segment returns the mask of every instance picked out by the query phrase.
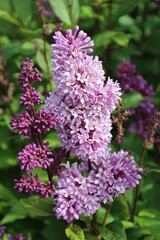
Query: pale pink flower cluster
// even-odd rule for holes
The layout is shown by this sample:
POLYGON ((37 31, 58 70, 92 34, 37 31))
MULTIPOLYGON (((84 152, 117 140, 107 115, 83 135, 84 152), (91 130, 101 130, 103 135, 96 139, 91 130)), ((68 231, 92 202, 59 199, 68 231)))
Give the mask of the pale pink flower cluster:
POLYGON ((90 158, 90 161, 96 161, 99 156, 103 156, 108 151, 107 146, 111 139, 111 121, 110 116, 112 111, 114 110, 119 97, 121 95, 119 85, 116 81, 115 84, 109 77, 105 85, 104 83, 105 79, 101 61, 96 57, 88 55, 88 52, 92 52, 92 48, 94 44, 87 35, 87 34, 82 31, 78 33, 79 27, 76 25, 73 35, 70 29, 66 31, 66 37, 63 36, 61 32, 56 32, 54 37, 55 41, 55 44, 53 44, 51 53, 53 57, 52 64, 53 76, 56 86, 56 90, 50 93, 50 96, 46 99, 45 106, 47 110, 53 110, 58 120, 56 127, 57 135, 61 142, 61 146, 74 155, 86 161, 90 158))

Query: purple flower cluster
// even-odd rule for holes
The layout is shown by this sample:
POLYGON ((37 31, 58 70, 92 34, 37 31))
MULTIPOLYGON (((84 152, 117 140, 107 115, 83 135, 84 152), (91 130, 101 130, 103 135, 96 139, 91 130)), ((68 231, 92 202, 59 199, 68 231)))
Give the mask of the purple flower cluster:
POLYGON ((56 85, 56 90, 50 93, 50 97, 47 98, 45 104, 45 110, 54 111, 57 118, 57 122, 56 129, 57 135, 61 142, 61 146, 72 154, 85 161, 95 159, 99 156, 105 154, 107 150, 107 145, 111 139, 111 112, 115 109, 117 101, 121 95, 118 82, 114 83, 112 79, 108 78, 106 85, 104 85, 105 77, 102 69, 102 65, 97 56, 94 58, 86 53, 92 52, 93 41, 81 30, 78 34, 79 27, 76 25, 73 35, 70 29, 66 31, 66 37, 64 37, 60 31, 56 32, 54 36, 56 43, 51 46, 52 50, 51 53, 53 57, 52 62, 53 77, 56 85))
POLYGON ((13 238, 9 233, 8 235, 8 240, 27 240, 29 239, 25 237, 24 238, 22 234, 17 234, 19 235, 16 234, 13 238))
POLYGON ((49 144, 48 142, 42 145, 44 146, 37 147, 35 143, 31 142, 33 143, 27 145, 23 150, 23 151, 19 153, 17 162, 20 163, 21 167, 21 170, 25 169, 25 170, 29 171, 33 169, 38 167, 42 167, 45 169, 47 169, 50 165, 50 163, 54 161, 52 157, 52 153, 50 148, 49 147, 48 148, 49 144))
POLYGON ((54 196, 56 205, 54 209, 58 219, 62 218, 69 223, 74 219, 78 219, 80 215, 89 216, 95 213, 100 206, 101 202, 111 201, 124 192, 139 183, 141 169, 137 168, 133 157, 128 155, 128 152, 121 151, 117 153, 111 154, 108 145, 112 137, 110 132, 112 127, 111 114, 120 98, 121 93, 118 83, 109 78, 104 85, 105 79, 102 65, 97 56, 94 57, 87 54, 92 52, 93 42, 83 31, 78 32, 79 28, 76 26, 73 33, 69 28, 66 33, 65 38, 60 31, 56 32, 54 36, 56 43, 52 45, 52 67, 56 88, 46 100, 45 109, 40 109, 38 113, 33 105, 41 105, 40 94, 32 87, 32 83, 40 81, 40 76, 38 70, 33 68, 33 62, 28 60, 21 65, 22 71, 19 78, 19 82, 22 87, 21 105, 25 107, 26 111, 19 114, 11 119, 11 126, 22 136, 31 138, 37 142, 31 142, 18 154, 18 162, 22 170, 27 171, 20 180, 15 180, 15 187, 21 192, 38 193, 44 198, 50 196, 54 196), (62 149, 56 149, 52 152, 48 143, 43 143, 41 134, 55 127, 57 132, 57 135, 61 142, 62 149), (42 182, 38 174, 34 176, 32 170, 36 168, 40 168, 48 173, 48 183, 42 182), (73 163, 71 167, 68 161, 66 165, 60 164, 64 161, 69 158, 69 154, 73 154, 77 158, 82 160, 82 164, 73 163), (52 177, 57 174, 57 186, 55 190, 52 177))
MULTIPOLYGON (((14 237, 9 234, 8 235, 7 237, 9 237, 6 239, 11 240, 27 240, 29 239, 25 237, 24 238, 22 234, 18 234, 17 236, 17 233, 14 237)), ((0 240, 1 240, 4 233, 5 233, 6 227, 4 226, 0 226, 0 240)))
POLYGON ((156 112, 156 109, 153 103, 153 99, 154 95, 153 87, 148 85, 141 75, 137 75, 136 70, 136 66, 132 65, 130 61, 122 61, 118 66, 117 75, 116 75, 119 80, 120 80, 122 87, 122 89, 125 93, 135 91, 139 92, 144 98, 144 99, 136 110, 135 113, 135 120, 133 124, 131 125, 130 130, 132 132, 137 131, 143 140, 147 137, 146 131, 146 127, 152 120, 156 112))
POLYGON ((43 198, 48 198, 49 194, 50 196, 54 196, 55 194, 55 188, 53 184, 49 181, 47 184, 41 181, 40 182, 39 176, 37 173, 36 176, 32 176, 34 175, 30 172, 27 172, 25 177, 25 175, 24 174, 20 180, 15 180, 15 189, 18 188, 18 191, 21 192, 24 190, 25 190, 25 192, 32 194, 36 192, 37 193, 41 195, 42 195, 43 198))
POLYGON ((5 233, 6 227, 4 226, 0 226, 0 240, 1 240, 4 233, 5 233))
MULTIPOLYGON (((26 111, 20 112, 19 116, 12 117, 10 124, 13 128, 14 131, 18 130, 19 135, 32 139, 36 139, 36 144, 33 142, 30 143, 19 153, 17 162, 20 164, 21 170, 26 170, 26 177, 24 174, 20 180, 15 180, 15 188, 18 188, 19 191, 25 190, 25 192, 33 193, 35 192, 41 194, 45 199, 49 195, 53 196, 55 193, 55 189, 52 180, 52 176, 49 171, 49 168, 54 165, 54 161, 53 154, 50 147, 48 142, 43 144, 41 133, 42 134, 46 131, 48 131, 56 125, 56 119, 54 113, 51 111, 49 112, 44 109, 40 109, 38 113, 34 106, 42 103, 42 99, 38 96, 41 94, 32 87, 32 83, 41 81, 41 76, 36 68, 33 68, 33 61, 28 59, 21 64, 22 71, 18 79, 19 81, 19 85, 22 86, 22 94, 20 100, 20 105, 24 106, 26 111), (40 180, 38 175, 34 176, 33 177, 32 170, 38 167, 47 172, 49 180, 48 183, 45 183, 40 180)), ((57 171, 58 167, 57 165, 55 171, 57 171)), ((51 173, 54 173, 53 169, 51 173)))
POLYGON ((89 173, 87 178, 83 177, 82 172, 75 162, 71 168, 68 163, 66 166, 66 170, 61 173, 60 177, 57 181, 58 187, 57 185, 58 190, 56 190, 56 205, 55 209, 56 215, 58 219, 62 218, 68 222, 70 222, 74 219, 78 219, 81 214, 88 216, 96 212, 99 207, 101 202, 113 201, 113 198, 119 196, 119 194, 123 194, 126 190, 136 186, 141 178, 139 173, 143 170, 141 168, 137 168, 133 156, 129 156, 128 153, 121 150, 119 153, 113 153, 111 156, 108 152, 107 156, 99 159, 99 163, 92 163, 92 169, 89 173))
MULTIPOLYGON (((82 177, 82 174, 78 168, 77 163, 74 163, 71 168, 69 164, 69 162, 66 166, 66 170, 61 173, 60 177, 62 177, 57 180, 57 185, 58 190, 56 190, 57 197, 55 199, 56 205, 55 209, 56 215, 58 219, 62 218, 68 222, 68 223, 72 221, 74 219, 78 219, 79 215, 83 214, 85 216, 89 216, 93 214, 100 207, 100 203, 98 202, 98 198, 90 192, 90 186, 87 181, 87 178, 82 177)), ((95 186, 91 186, 91 188, 94 187, 95 186)))

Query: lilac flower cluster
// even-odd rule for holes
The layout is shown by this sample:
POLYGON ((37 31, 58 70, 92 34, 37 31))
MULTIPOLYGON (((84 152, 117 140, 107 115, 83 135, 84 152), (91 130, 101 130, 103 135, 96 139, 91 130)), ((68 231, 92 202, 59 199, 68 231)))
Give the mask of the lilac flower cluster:
POLYGON ((128 152, 122 151, 111 155, 108 145, 111 139, 111 113, 115 108, 121 94, 119 84, 114 82, 109 77, 106 84, 104 84, 105 78, 101 63, 96 56, 95 58, 87 54, 92 52, 93 41, 82 31, 78 32, 79 28, 75 27, 73 34, 70 29, 66 31, 66 37, 64 37, 60 31, 56 32, 54 38, 56 43, 52 45, 52 49, 51 53, 53 57, 52 64, 53 76, 56 86, 56 90, 51 92, 45 103, 45 109, 49 111, 54 111, 57 118, 56 130, 62 147, 75 156, 83 160, 80 166, 75 162, 71 167, 68 162, 64 171, 60 172, 57 181, 55 200, 56 205, 54 210, 58 219, 62 218, 69 223, 74 219, 78 219, 81 214, 88 216, 95 213, 100 206, 100 202, 112 201, 114 197, 124 193, 126 189, 137 186, 141 177, 139 173, 143 170, 137 167, 133 157, 128 156, 128 152), (83 173, 87 172, 88 176, 84 178, 83 173))
POLYGON ((50 196, 54 196, 56 205, 54 209, 58 219, 62 218, 69 223, 74 219, 78 219, 80 215, 89 216, 95 213, 100 206, 101 202, 113 201, 113 198, 118 196, 139 183, 141 169, 136 167, 133 157, 128 155, 128 152, 121 151, 117 153, 111 154, 108 145, 112 137, 110 132, 112 127, 111 114, 120 98, 121 93, 118 83, 109 78, 106 84, 101 62, 95 57, 90 56, 94 42, 81 30, 78 34, 79 27, 76 26, 72 35, 71 29, 67 30, 65 38, 60 31, 55 33, 55 39, 56 43, 52 45, 52 53, 53 57, 52 64, 53 72, 56 88, 46 100, 45 109, 36 110, 35 105, 41 104, 40 94, 32 87, 32 83, 41 81, 38 70, 33 67, 33 62, 28 60, 21 65, 22 71, 19 77, 19 82, 22 87, 21 104, 27 110, 19 114, 11 119, 11 125, 20 135, 36 141, 28 144, 19 154, 18 159, 21 169, 27 171, 20 180, 15 180, 15 186, 20 192, 24 190, 30 193, 38 193, 44 198, 50 196), (55 127, 63 148, 52 151, 48 143, 43 142, 41 134, 55 127), (36 168, 40 168, 48 173, 48 182, 46 183, 41 181, 38 174, 34 176, 32 170, 36 168), (70 153, 77 158, 82 160, 81 164, 73 163, 71 167, 68 161, 66 165, 61 165, 62 161, 68 159, 70 153), (57 185, 55 190, 52 177, 57 174, 57 185))
MULTIPOLYGON (((24 238, 22 234, 18 234, 17 236, 17 233, 14 237, 9 234, 8 235, 7 237, 9 237, 6 239, 11 240, 27 240, 29 239, 25 237, 24 238)), ((0 240, 1 240, 4 233, 5 233, 6 227, 4 226, 0 226, 0 240)))
POLYGON ((118 66, 117 74, 116 75, 119 80, 120 80, 122 87, 122 89, 125 93, 135 91, 139 92, 144 98, 144 99, 136 110, 135 113, 136 118, 133 124, 131 125, 130 130, 132 132, 137 131, 143 140, 147 137, 146 131, 145 130, 148 123, 152 121, 152 119, 156 112, 156 109, 153 103, 154 92, 152 86, 149 86, 146 81, 145 81, 141 75, 137 75, 136 70, 136 66, 132 65, 130 61, 122 61, 118 66))
POLYGON ((111 154, 110 156, 109 152, 106 157, 99 159, 99 163, 92 163, 92 169, 89 173, 87 178, 83 177, 82 173, 80 169, 75 162, 70 168, 69 163, 66 166, 66 170, 61 173, 60 177, 57 181, 58 186, 56 192, 57 196, 55 200, 56 202, 55 212, 58 219, 62 218, 68 222, 70 222, 74 219, 78 219, 81 214, 88 216, 96 212, 96 211, 100 206, 100 202, 113 201, 113 198, 119 196, 119 194, 123 194, 126 190, 136 186, 141 178, 139 173, 143 170, 141 168, 137 168, 133 156, 129 156, 128 153, 121 150, 120 152, 111 154))
POLYGON ((58 121, 56 127, 57 135, 61 142, 61 146, 72 154, 85 161, 95 159, 99 156, 106 153, 106 147, 111 139, 111 120, 110 116, 112 111, 115 109, 117 101, 121 95, 118 82, 114 83, 112 79, 108 78, 106 85, 104 85, 105 78, 101 63, 98 59, 98 57, 93 58, 92 56, 87 55, 88 52, 92 52, 93 41, 82 31, 78 32, 79 28, 76 26, 73 35, 70 29, 66 31, 66 39, 60 31, 56 32, 54 36, 56 43, 51 45, 52 49, 51 53, 53 57, 52 64, 53 76, 56 86, 56 90, 50 93, 50 97, 46 98, 45 110, 54 111, 58 121))
MULTIPOLYGON (((35 139, 36 143, 32 142, 30 143, 19 153, 17 162, 20 164, 21 170, 26 170, 26 175, 23 175, 20 180, 15 180, 15 188, 18 188, 19 191, 25 190, 25 192, 33 193, 35 192, 41 194, 45 199, 49 195, 53 196, 55 193, 55 189, 52 180, 52 176, 49 171, 50 166, 54 164, 53 154, 50 147, 48 141, 47 143, 43 143, 41 134, 42 134, 46 131, 48 131, 55 126, 56 122, 55 116, 53 112, 49 112, 41 108, 38 113, 35 108, 35 105, 38 105, 42 103, 42 99, 40 97, 40 93, 32 87, 32 83, 41 81, 41 76, 36 68, 33 68, 33 60, 29 61, 29 57, 27 60, 21 64, 22 71, 18 79, 19 81, 19 85, 22 86, 22 94, 20 100, 20 105, 24 106, 26 111, 20 112, 19 116, 12 117, 10 124, 15 132, 17 129, 19 134, 30 139, 35 139), (38 167, 47 172, 49 179, 48 183, 45 183, 39 180, 39 175, 33 176, 32 170, 38 167)), ((57 165, 57 169, 54 171, 57 171, 58 167, 57 165)))

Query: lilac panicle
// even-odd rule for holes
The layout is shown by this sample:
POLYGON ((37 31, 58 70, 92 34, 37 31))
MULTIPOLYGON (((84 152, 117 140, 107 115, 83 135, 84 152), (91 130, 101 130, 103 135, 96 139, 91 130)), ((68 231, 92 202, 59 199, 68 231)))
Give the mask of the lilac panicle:
POLYGON ((57 182, 58 186, 57 186, 55 202, 56 202, 56 206, 54 210, 58 219, 62 218, 69 223, 70 222, 74 219, 78 219, 81 214, 85 215, 86 216, 92 215, 100 206, 98 199, 96 196, 89 193, 89 189, 87 185, 87 179, 83 177, 81 173, 78 168, 77 163, 74 163, 71 168, 68 163, 67 163, 65 171, 61 173, 60 178, 58 178, 57 182))
POLYGON ((36 88, 31 87, 26 89, 23 89, 23 93, 20 98, 20 104, 21 106, 25 106, 26 109, 30 108, 28 107, 30 106, 34 106, 35 104, 38 105, 42 104, 42 99, 40 98, 40 94, 39 92, 34 89, 36 88))
POLYGON ((41 75, 37 69, 33 67, 33 61, 28 58, 21 65, 21 73, 18 79, 19 81, 19 85, 22 86, 22 94, 20 100, 20 105, 24 105, 26 112, 20 112, 19 116, 12 117, 10 124, 13 128, 14 131, 18 131, 19 135, 31 138, 36 140, 36 144, 33 142, 29 144, 19 153, 17 162, 20 163, 21 170, 26 170, 26 175, 23 175, 20 180, 15 180, 15 186, 21 193, 24 189, 25 192, 29 192, 30 194, 35 193, 41 194, 43 198, 48 198, 49 195, 54 197, 55 189, 52 180, 52 176, 49 170, 52 163, 52 172, 57 171, 58 167, 57 165, 55 169, 53 163, 54 161, 52 152, 48 142, 43 144, 43 142, 41 134, 49 130, 55 126, 56 122, 56 118, 52 110, 49 112, 44 109, 36 110, 35 105, 39 105, 42 103, 42 99, 40 97, 40 93, 32 87, 32 83, 41 81, 41 75), (47 172, 49 180, 47 184, 41 181, 40 181, 38 173, 35 177, 30 171, 38 167, 47 172))
POLYGON ((23 150, 23 151, 18 154, 18 158, 17 162, 20 163, 21 169, 21 170, 26 169, 24 170, 29 171, 38 167, 42 167, 45 169, 47 169, 50 165, 52 161, 53 163, 53 158, 51 158, 52 154, 51 149, 47 146, 49 146, 49 143, 48 142, 44 144, 42 145, 44 146, 36 146, 36 144, 32 142, 33 143, 28 144, 23 150), (50 159, 49 157, 50 155, 50 159))
POLYGON ((40 82, 41 80, 41 76, 42 76, 39 72, 37 68, 33 68, 34 64, 33 65, 33 60, 29 60, 29 58, 26 58, 26 61, 21 64, 21 73, 18 78, 19 84, 20 86, 27 87, 34 82, 40 82))
POLYGON ((20 180, 15 180, 15 189, 18 189, 19 192, 22 192, 23 190, 31 194, 36 193, 41 194, 43 198, 48 198, 48 195, 54 196, 55 194, 55 189, 53 184, 49 182, 47 184, 41 181, 40 182, 39 175, 40 174, 36 174, 34 177, 33 174, 31 172, 27 172, 25 177, 25 175, 24 174, 20 180))
POLYGON ((37 114, 34 122, 34 131, 38 133, 38 134, 42 134, 46 131, 50 131, 50 129, 52 129, 56 124, 56 119, 55 115, 53 111, 50 112, 45 110, 46 109, 40 109, 39 112, 39 114, 37 114))
POLYGON ((77 165, 77 163, 74 163, 71 168, 67 162, 66 169, 62 172, 57 180, 57 187, 55 200, 56 204, 54 210, 58 219, 62 218, 68 222, 70 222, 74 219, 78 219, 81 214, 88 216, 96 212, 99 207, 101 202, 113 201, 113 197, 117 197, 121 194, 123 194, 126 190, 136 186, 141 178, 140 173, 142 169, 137 167, 133 157, 132 156, 128 156, 128 152, 120 151, 121 152, 110 154, 109 151, 106 157, 99 159, 99 163, 92 163, 92 169, 86 178, 82 176, 81 169, 77 165))
POLYGON ((92 52, 93 41, 81 30, 78 34, 79 27, 76 26, 72 35, 71 29, 66 31, 66 37, 64 37, 60 31, 56 32, 54 38, 56 43, 51 45, 52 49, 51 53, 53 57, 52 62, 53 77, 56 85, 56 90, 50 93, 50 96, 46 99, 45 108, 50 111, 54 111, 57 118, 57 122, 56 129, 57 135, 61 142, 61 146, 74 155, 86 161, 95 159, 96 160, 98 156, 106 153, 107 149, 107 145, 111 139, 111 121, 110 117, 111 113, 115 108, 120 95, 121 95, 118 82, 114 83, 112 79, 108 78, 106 85, 104 85, 105 77, 102 69, 102 65, 97 56, 94 58, 86 53, 92 52))
POLYGON ((14 131, 18 131, 18 133, 19 135, 32 137, 34 135, 33 132, 33 127, 34 117, 28 112, 20 112, 18 117, 18 115, 17 115, 11 118, 10 124, 12 127, 14 131))
POLYGON ((45 132, 46 131, 48 131, 56 125, 56 118, 54 113, 53 112, 49 112, 43 109, 39 109, 39 114, 37 114, 34 116, 30 109, 28 112, 20 112, 19 117, 18 115, 11 118, 10 124, 12 127, 15 132, 17 130, 19 135, 31 137, 31 138, 39 134, 41 134, 45 132))

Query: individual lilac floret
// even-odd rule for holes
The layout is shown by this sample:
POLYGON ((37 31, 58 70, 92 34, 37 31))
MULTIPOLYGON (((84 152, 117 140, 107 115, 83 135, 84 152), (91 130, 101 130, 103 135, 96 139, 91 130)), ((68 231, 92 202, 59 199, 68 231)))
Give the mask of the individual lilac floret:
POLYGON ((56 119, 55 115, 53 111, 51 112, 47 111, 44 109, 40 109, 39 112, 40 113, 36 115, 36 118, 34 124, 34 131, 40 134, 44 133, 46 131, 50 131, 50 129, 52 129, 56 124, 56 119))
POLYGON ((23 151, 18 154, 18 158, 17 162, 20 163, 21 167, 21 170, 25 169, 25 170, 29 171, 33 169, 38 167, 42 167, 46 170, 49 165, 50 167, 50 163, 53 162, 52 153, 50 150, 52 150, 48 147, 49 145, 48 141, 47 143, 43 144, 43 146, 36 146, 36 144, 35 143, 31 143, 26 146, 23 150, 23 151))
POLYGON ((89 189, 87 185, 87 179, 83 177, 77 166, 77 163, 74 163, 71 168, 67 162, 66 169, 66 170, 61 173, 60 178, 57 179, 57 186, 58 190, 56 190, 56 196, 55 200, 56 206, 54 210, 58 219, 62 218, 69 223, 70 222, 74 219, 78 219, 81 214, 88 216, 92 215, 100 206, 98 199, 96 196, 89 193, 89 189))
POLYGON ((45 108, 50 111, 54 111, 55 115, 57 118, 56 133, 61 142, 61 146, 72 154, 86 161, 90 158, 95 160, 100 155, 105 155, 107 150, 107 146, 111 139, 111 121, 110 116, 112 111, 116 108, 116 104, 121 94, 118 82, 114 83, 112 79, 108 78, 106 85, 104 85, 105 78, 101 63, 96 55, 95 59, 91 56, 87 55, 87 52, 91 52, 93 43, 87 35, 87 34, 82 31, 78 32, 79 28, 75 27, 73 35, 70 29, 66 31, 66 37, 63 36, 61 32, 56 32, 54 36, 56 43, 52 45, 52 49, 51 53, 53 57, 52 64, 53 75, 56 86, 56 90, 50 93, 50 97, 46 99, 45 108))
POLYGON ((21 95, 20 100, 20 104, 21 106, 25 106, 26 109, 30 108, 28 107, 30 106, 34 106, 35 104, 38 105, 42 104, 43 101, 42 100, 40 97, 40 92, 36 91, 35 88, 31 87, 30 88, 24 89, 23 90, 24 93, 21 95))
POLYGON ((128 152, 125 152, 122 150, 117 153, 113 153, 112 155, 108 154, 106 157, 102 158, 99 164, 92 163, 92 169, 89 174, 87 179, 89 184, 91 185, 93 190, 93 194, 96 194, 99 199, 99 201, 103 201, 104 203, 108 200, 112 202, 114 197, 118 197, 120 194, 124 194, 125 191, 134 187, 139 184, 139 180, 141 179, 141 175, 138 173, 142 172, 142 169, 137 167, 135 162, 133 156, 128 156, 128 152))
POLYGON ((4 226, 0 226, 0 240, 1 240, 4 233, 5 233, 6 227, 4 226))
POLYGON ((53 184, 49 181, 47 184, 41 184, 40 188, 38 189, 37 187, 37 192, 40 192, 43 198, 49 198, 47 197, 52 196, 52 198, 55 194, 55 188, 53 184))
POLYGON ((25 177, 25 175, 24 174, 20 180, 15 180, 15 186, 14 188, 18 189, 19 192, 22 192, 24 190, 26 192, 31 194, 36 193, 41 194, 43 198, 48 198, 48 195, 54 196, 55 194, 55 190, 54 185, 52 185, 50 181, 46 184, 46 183, 40 181, 39 176, 39 174, 36 174, 35 178, 31 172, 27 172, 25 177))
POLYGON ((18 78, 19 84, 20 85, 24 87, 26 87, 30 84, 34 82, 40 82, 41 80, 41 76, 42 76, 39 72, 37 68, 33 68, 34 65, 32 60, 29 60, 29 58, 26 58, 26 62, 23 62, 21 65, 21 69, 22 69, 21 73, 18 78))
POLYGON ((20 112, 18 117, 18 115, 11 118, 10 124, 12 127, 14 131, 18 130, 18 134, 24 136, 29 136, 31 137, 35 134, 33 134, 33 129, 34 117, 30 114, 28 113, 30 112, 21 112, 20 112))

